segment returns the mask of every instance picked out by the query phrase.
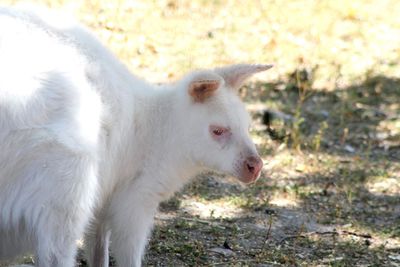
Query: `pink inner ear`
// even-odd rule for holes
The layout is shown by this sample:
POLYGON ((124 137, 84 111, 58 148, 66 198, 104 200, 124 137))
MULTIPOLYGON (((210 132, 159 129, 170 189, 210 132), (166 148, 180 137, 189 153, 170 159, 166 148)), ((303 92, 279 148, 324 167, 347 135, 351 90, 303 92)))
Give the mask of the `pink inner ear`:
POLYGON ((218 88, 220 84, 220 82, 216 80, 202 80, 200 81, 195 81, 190 84, 189 93, 195 102, 199 102, 201 103, 213 95, 213 94, 218 88))

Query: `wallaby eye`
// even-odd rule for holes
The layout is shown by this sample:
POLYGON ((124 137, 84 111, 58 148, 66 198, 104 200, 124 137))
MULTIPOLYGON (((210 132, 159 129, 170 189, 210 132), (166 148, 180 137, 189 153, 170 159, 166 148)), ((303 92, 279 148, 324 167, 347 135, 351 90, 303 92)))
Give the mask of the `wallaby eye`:
POLYGON ((213 132, 214 135, 218 136, 222 135, 224 131, 222 130, 224 129, 218 128, 216 129, 214 129, 213 132))
POLYGON ((231 135, 230 129, 225 127, 219 126, 211 125, 209 130, 214 139, 218 140, 225 139, 231 135))

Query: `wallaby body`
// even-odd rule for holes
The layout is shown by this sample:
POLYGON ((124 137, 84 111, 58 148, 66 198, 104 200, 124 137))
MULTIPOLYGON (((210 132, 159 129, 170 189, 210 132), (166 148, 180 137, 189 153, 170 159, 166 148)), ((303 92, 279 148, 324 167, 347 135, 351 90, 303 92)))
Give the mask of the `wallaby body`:
POLYGON ((91 266, 108 266, 108 248, 110 247, 119 266, 140 266, 146 243, 159 202, 166 199, 196 175, 206 170, 215 170, 235 176, 245 182, 254 182, 258 177, 263 164, 248 134, 249 118, 235 91, 248 76, 267 69, 269 65, 236 65, 218 69, 198 71, 189 74, 176 83, 158 87, 136 78, 93 37, 83 28, 75 24, 61 25, 29 13, 3 8, 0 12, 0 260, 13 257, 30 250, 35 253, 37 266, 73 266, 76 249, 75 241, 84 235, 88 259, 91 266))

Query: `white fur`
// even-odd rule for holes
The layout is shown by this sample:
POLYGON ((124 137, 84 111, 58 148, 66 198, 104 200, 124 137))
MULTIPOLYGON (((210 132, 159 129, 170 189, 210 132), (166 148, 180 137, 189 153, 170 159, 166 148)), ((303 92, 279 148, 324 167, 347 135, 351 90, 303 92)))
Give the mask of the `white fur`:
POLYGON ((258 155, 248 134, 249 118, 243 105, 227 81, 234 80, 235 84, 251 74, 270 68, 263 65, 246 65, 191 73, 176 83, 157 88, 133 76, 93 37, 83 28, 77 25, 52 23, 54 16, 47 20, 29 13, 3 8, 0 15, 0 258, 9 258, 28 251, 35 252, 37 266, 73 266, 76 249, 75 241, 84 235, 89 261, 93 266, 108 266, 108 247, 110 246, 119 266, 140 266, 146 243, 159 202, 166 199, 198 173, 211 169, 240 177, 243 161, 250 155, 258 155), (218 77, 220 86, 204 104, 194 101, 187 91, 191 83, 211 79, 218 77), (225 144, 218 143, 209 135, 210 124, 231 128, 232 135, 225 144), (90 228, 86 227, 91 219, 90 228))

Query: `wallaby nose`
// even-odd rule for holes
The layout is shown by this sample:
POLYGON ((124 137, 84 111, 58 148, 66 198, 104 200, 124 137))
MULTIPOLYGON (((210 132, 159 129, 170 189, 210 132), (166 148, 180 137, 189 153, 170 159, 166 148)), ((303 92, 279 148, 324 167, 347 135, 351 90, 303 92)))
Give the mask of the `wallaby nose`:
POLYGON ((243 170, 244 182, 254 182, 259 176, 263 166, 263 162, 261 158, 258 156, 249 156, 244 162, 243 170))

